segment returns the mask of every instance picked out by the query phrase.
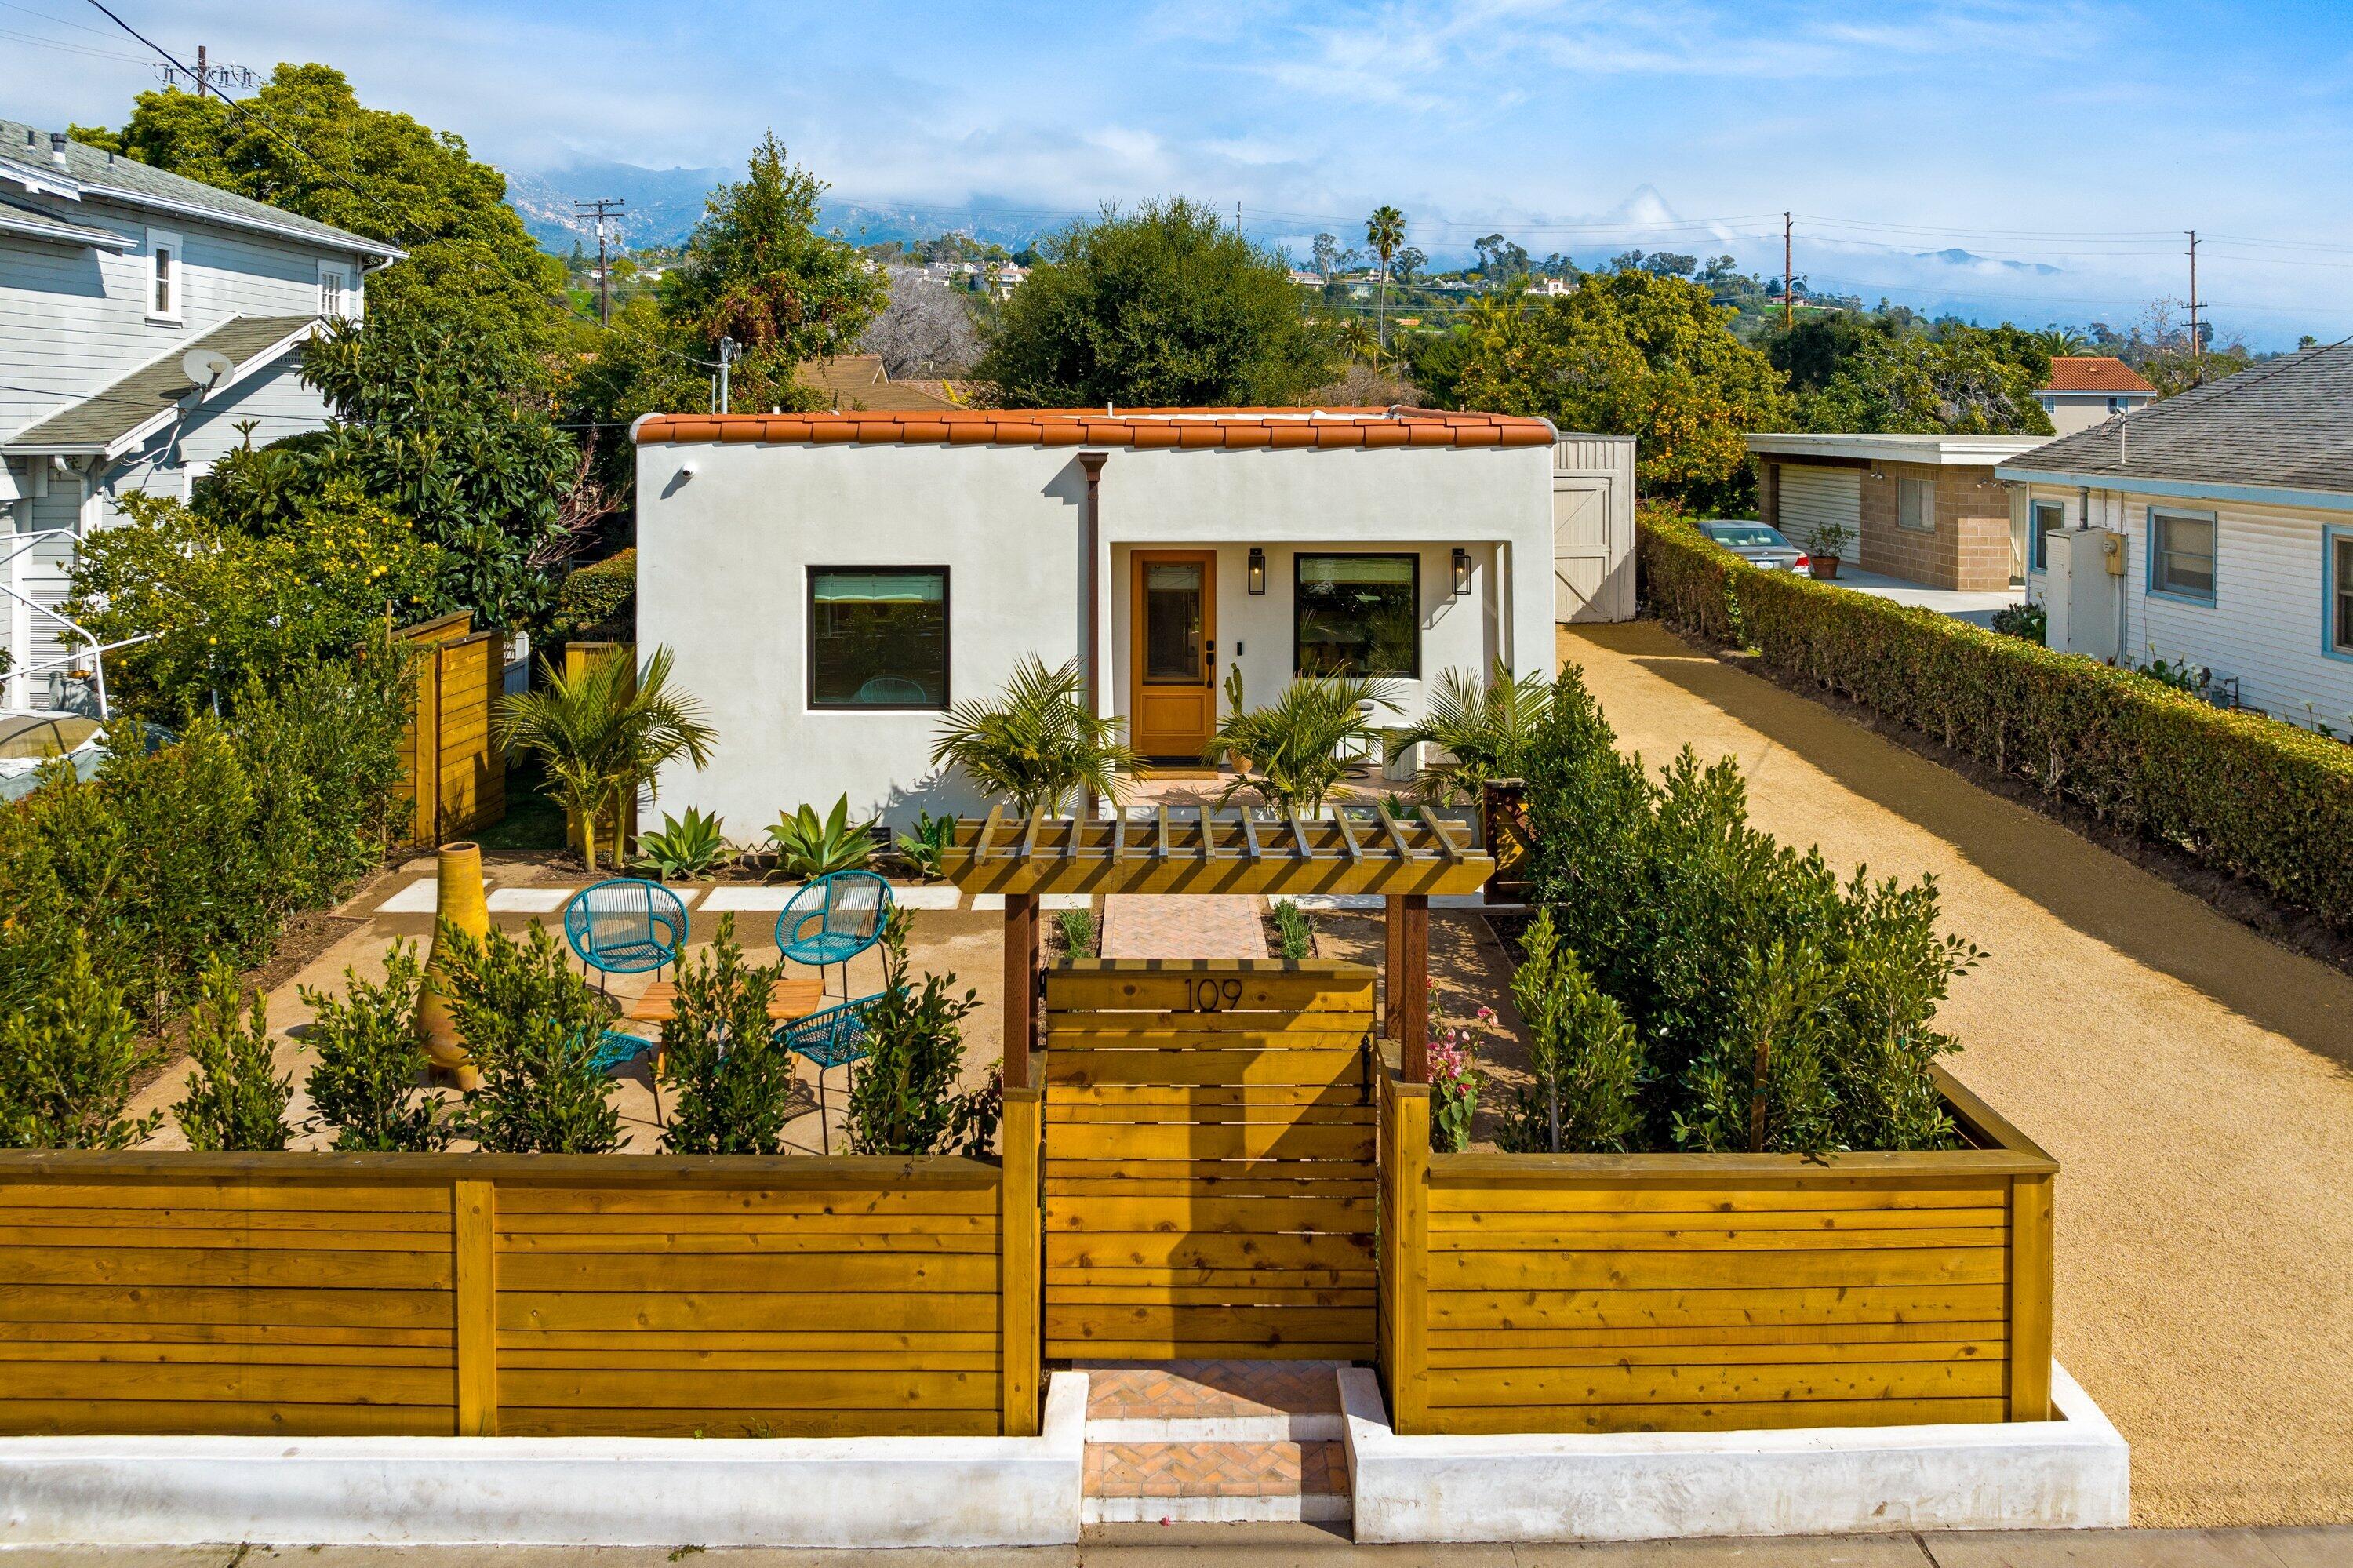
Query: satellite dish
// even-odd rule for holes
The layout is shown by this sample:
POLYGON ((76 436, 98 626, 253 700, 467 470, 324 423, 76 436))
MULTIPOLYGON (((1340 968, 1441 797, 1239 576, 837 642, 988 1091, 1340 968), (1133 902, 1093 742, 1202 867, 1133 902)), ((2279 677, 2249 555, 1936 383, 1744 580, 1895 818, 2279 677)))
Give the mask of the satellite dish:
POLYGON ((188 380, 200 388, 209 390, 234 369, 234 363, 225 355, 216 350, 198 348, 188 351, 181 359, 181 366, 188 380))

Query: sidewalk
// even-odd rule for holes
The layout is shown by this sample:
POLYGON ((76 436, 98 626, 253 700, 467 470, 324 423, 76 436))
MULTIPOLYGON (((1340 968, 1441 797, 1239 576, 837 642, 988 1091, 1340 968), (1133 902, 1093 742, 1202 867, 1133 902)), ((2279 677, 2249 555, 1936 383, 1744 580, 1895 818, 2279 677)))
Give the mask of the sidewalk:
POLYGON ((1360 1546, 1318 1525, 1097 1526, 1078 1547, 870 1552, 535 1547, 484 1548, 20 1548, 0 1556, 8 1568, 666 1568, 690 1561, 710 1568, 1340 1568, 1440 1564, 1447 1568, 2341 1568, 2353 1562, 2353 1528, 1990 1533, 1541 1545, 1360 1546))

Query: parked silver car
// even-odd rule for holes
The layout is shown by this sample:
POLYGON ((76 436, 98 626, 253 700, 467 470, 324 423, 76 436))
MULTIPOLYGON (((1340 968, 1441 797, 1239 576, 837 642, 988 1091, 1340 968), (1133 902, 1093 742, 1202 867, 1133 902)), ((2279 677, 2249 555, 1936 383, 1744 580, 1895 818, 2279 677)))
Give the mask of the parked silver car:
POLYGON ((1808 554, 1792 545, 1776 529, 1753 520, 1721 520, 1699 524, 1700 528, 1709 538, 1761 569, 1795 571, 1811 576, 1811 564, 1808 554))

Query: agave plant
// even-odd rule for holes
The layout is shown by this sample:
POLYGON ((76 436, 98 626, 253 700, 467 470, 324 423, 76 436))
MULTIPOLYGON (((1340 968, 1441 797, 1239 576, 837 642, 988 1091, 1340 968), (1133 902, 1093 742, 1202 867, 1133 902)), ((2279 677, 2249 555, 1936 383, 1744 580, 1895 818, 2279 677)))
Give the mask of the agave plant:
POLYGON ((1414 744, 1433 743, 1449 758, 1419 768, 1415 779, 1415 797, 1434 805, 1476 804, 1486 781, 1523 775, 1526 746, 1548 709, 1551 689, 1541 675, 1533 673, 1514 678, 1500 660, 1483 683, 1468 669, 1446 669, 1434 682, 1423 718, 1390 737, 1388 759, 1393 761, 1414 744))
POLYGON ((1123 720, 1089 714, 1081 700, 1084 676, 1076 659, 1050 672, 1034 653, 1020 662, 1004 689, 993 698, 959 704, 944 715, 932 756, 933 764, 952 767, 1023 815, 1058 811, 1073 794, 1084 789, 1120 803, 1127 779, 1141 766, 1138 758, 1120 738, 1123 720))
POLYGON ((549 794, 581 824, 583 851, 589 873, 596 873, 599 823, 619 823, 627 803, 670 761, 683 756, 698 768, 708 764, 716 737, 693 696, 670 689, 672 655, 658 647, 640 668, 625 657, 599 661, 573 676, 545 663, 545 689, 501 698, 493 724, 503 749, 536 751, 545 759, 549 794))
POLYGON ((1347 676, 1308 677, 1295 681, 1271 707, 1245 711, 1238 670, 1226 684, 1230 707, 1204 756, 1211 766, 1232 762, 1241 772, 1219 798, 1224 804, 1244 790, 1255 791, 1266 804, 1284 810, 1318 810, 1331 796, 1345 793, 1340 784, 1354 761, 1342 748, 1356 753, 1378 743, 1368 710, 1392 706, 1383 688, 1368 679, 1347 676))
POLYGON ((930 878, 941 874, 944 853, 953 841, 956 821, 953 814, 934 817, 926 811, 919 811, 917 822, 913 833, 901 833, 896 838, 894 847, 901 859, 920 876, 930 878))
POLYGON ((722 819, 716 814, 705 815, 691 805, 682 819, 665 815, 660 831, 639 834, 638 868, 654 870, 660 880, 702 876, 727 858, 730 853, 724 838, 722 819))
POLYGON ((838 871, 864 868, 870 863, 874 847, 871 823, 850 823, 846 792, 823 819, 807 803, 783 814, 767 830, 767 835, 777 853, 779 872, 803 882, 838 871))

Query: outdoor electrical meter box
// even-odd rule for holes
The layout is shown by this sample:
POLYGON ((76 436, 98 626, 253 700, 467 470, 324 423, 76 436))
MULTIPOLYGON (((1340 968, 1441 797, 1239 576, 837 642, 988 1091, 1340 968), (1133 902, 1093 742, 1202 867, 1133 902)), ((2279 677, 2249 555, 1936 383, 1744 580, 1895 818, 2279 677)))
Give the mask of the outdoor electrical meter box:
POLYGON ((2103 532, 2102 540, 2105 568, 2109 575, 2118 577, 2126 575, 2127 551, 2126 535, 2115 532, 2103 532))

